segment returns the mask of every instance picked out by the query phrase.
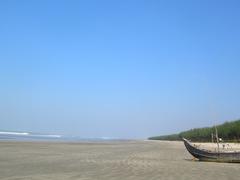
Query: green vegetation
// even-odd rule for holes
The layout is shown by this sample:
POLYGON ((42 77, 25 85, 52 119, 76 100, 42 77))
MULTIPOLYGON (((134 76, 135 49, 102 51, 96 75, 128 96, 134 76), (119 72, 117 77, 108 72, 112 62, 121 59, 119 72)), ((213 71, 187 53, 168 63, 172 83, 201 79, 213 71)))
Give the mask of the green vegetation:
MULTIPOLYGON (((178 133, 180 134, 175 134, 162 136, 150 137, 149 140, 181 140, 182 137, 189 139, 193 141, 207 142, 211 141, 212 137, 212 133, 215 133, 215 127, 213 126, 214 127, 197 128, 182 132, 178 133)), ((226 122, 223 124, 216 126, 218 131, 218 136, 224 140, 229 142, 232 141, 236 142, 240 142, 240 120, 236 120, 238 121, 226 122)))
POLYGON ((179 134, 171 134, 173 135, 168 135, 158 136, 147 138, 150 140, 171 140, 169 141, 181 140, 181 138, 179 134))

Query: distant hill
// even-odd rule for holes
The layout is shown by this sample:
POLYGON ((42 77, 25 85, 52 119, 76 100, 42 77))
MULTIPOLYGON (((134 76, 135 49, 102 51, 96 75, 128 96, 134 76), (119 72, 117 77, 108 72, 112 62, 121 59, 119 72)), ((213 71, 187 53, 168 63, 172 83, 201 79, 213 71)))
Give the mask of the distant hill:
MULTIPOLYGON (((181 140, 182 137, 189 139, 193 141, 207 142, 211 141, 211 134, 214 133, 215 133, 215 128, 214 126, 212 127, 196 128, 186 131, 181 132, 178 134, 166 135, 162 136, 158 136, 147 138, 150 140, 181 140)), ((226 122, 220 125, 215 126, 217 127, 219 137, 223 139, 225 141, 232 142, 230 141, 236 142, 240 142, 240 120, 235 120, 237 121, 226 122)))

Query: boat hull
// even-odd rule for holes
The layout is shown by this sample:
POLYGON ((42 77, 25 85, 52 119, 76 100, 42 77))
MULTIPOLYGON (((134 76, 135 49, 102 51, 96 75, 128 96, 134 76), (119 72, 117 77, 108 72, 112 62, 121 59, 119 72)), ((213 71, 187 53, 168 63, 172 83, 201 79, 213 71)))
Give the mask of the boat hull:
POLYGON ((205 161, 220 162, 238 163, 240 163, 240 152, 216 152, 205 150, 203 150, 193 146, 188 140, 184 139, 183 138, 184 144, 189 153, 193 156, 201 161, 205 161))

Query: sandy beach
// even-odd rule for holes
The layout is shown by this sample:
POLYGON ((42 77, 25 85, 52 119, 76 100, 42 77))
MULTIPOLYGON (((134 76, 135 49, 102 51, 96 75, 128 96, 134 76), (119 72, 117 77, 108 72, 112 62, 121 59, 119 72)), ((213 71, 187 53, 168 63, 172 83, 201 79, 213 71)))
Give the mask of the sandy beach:
POLYGON ((148 179, 177 180, 186 180, 190 179, 199 180, 227 180, 238 180, 240 177, 240 164, 201 162, 191 160, 192 158, 185 149, 182 142, 143 141, 130 141, 82 143, 26 142, 3 142, 0 142, 0 180, 46 180, 65 180, 69 179, 76 180, 131 180, 148 179))

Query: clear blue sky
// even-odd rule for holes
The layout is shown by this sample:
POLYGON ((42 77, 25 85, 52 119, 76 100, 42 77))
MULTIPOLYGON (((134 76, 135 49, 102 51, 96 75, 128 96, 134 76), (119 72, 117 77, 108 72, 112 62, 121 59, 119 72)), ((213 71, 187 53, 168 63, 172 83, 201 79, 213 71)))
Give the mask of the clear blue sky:
POLYGON ((46 132, 87 137, 105 137, 142 138, 154 135, 173 133, 195 127, 206 126, 240 118, 240 72, 240 1, 226 0, 176 1, 147 0, 87 1, 46 1, 42 0, 34 1, 5 0, 0 3, 0 129, 21 131, 46 132))

